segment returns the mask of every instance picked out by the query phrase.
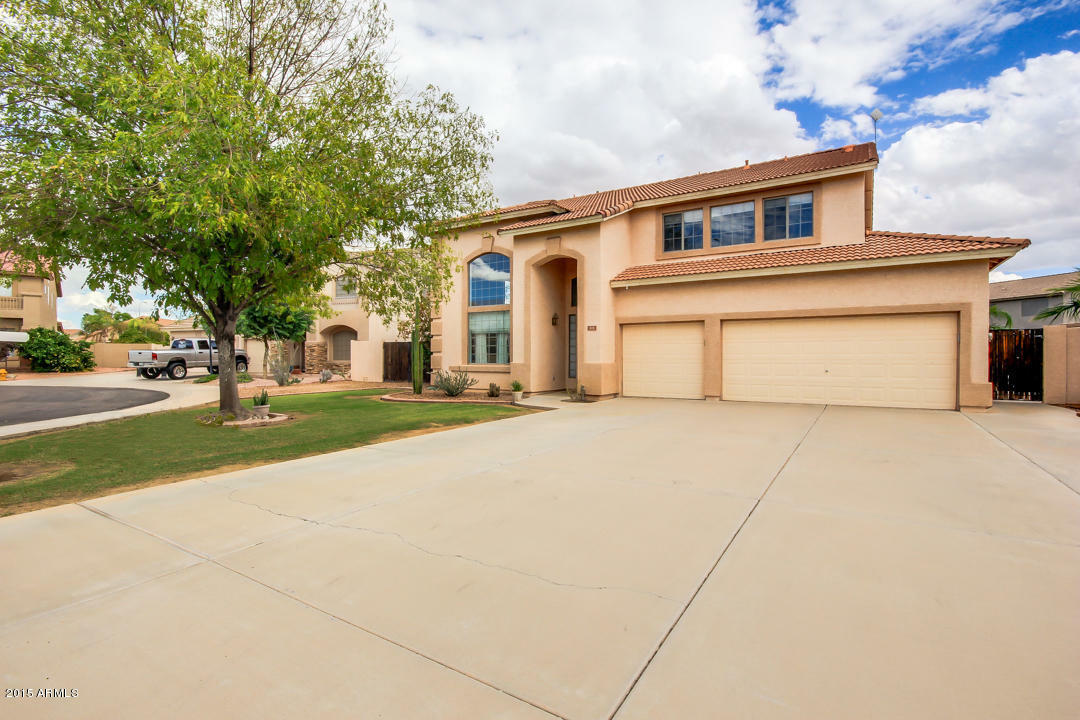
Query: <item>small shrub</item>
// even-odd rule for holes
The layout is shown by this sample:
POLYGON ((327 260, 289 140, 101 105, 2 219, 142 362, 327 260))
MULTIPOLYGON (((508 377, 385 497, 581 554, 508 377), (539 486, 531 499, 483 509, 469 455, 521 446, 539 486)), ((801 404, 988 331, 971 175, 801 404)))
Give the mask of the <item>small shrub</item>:
POLYGON ((252 382, 253 378, 249 373, 245 372, 237 372, 237 381, 242 384, 252 382))
POLYGON ((471 378, 465 371, 447 372, 437 371, 433 381, 433 387, 437 390, 443 391, 447 396, 452 397, 459 396, 467 389, 475 385, 479 381, 475 378, 471 378))
POLYGON ((586 393, 585 388, 583 385, 578 388, 567 388, 566 391, 571 401, 582 402, 586 400, 586 393))
POLYGON ((501 392, 500 386, 495 383, 490 383, 488 389, 488 397, 496 398, 500 396, 501 392))
POLYGON ((269 405, 269 394, 264 388, 260 393, 256 394, 253 398, 253 405, 260 406, 269 405))
POLYGON ((523 386, 521 382, 514 380, 511 384, 511 390, 514 392, 523 392, 523 386))
POLYGON ((29 338, 19 349, 20 355, 30 360, 32 369, 39 372, 75 372, 89 370, 95 368, 95 361, 89 343, 84 341, 72 341, 66 334, 51 329, 38 327, 28 330, 29 338))
POLYGON ((324 368, 324 369, 320 371, 319 378, 319 382, 324 384, 328 382, 332 379, 333 375, 332 371, 324 368))
POLYGON ((217 379, 219 375, 211 373, 204 376, 198 377, 192 383, 198 384, 207 383, 217 379))

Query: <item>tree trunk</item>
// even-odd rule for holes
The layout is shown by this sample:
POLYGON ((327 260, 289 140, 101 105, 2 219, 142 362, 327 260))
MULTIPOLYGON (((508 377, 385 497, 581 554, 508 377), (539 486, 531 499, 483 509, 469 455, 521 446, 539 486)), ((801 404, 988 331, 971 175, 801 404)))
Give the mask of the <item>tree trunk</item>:
POLYGON ((264 347, 264 351, 262 367, 262 376, 264 379, 268 377, 268 366, 270 351, 269 341, 268 337, 263 337, 262 340, 264 347))
POLYGON ((234 415, 237 419, 245 417, 249 414, 240 403, 236 370, 235 349, 237 312, 233 312, 230 307, 221 316, 215 317, 215 334, 218 347, 219 391, 219 408, 220 412, 234 415))
POLYGON ((422 394, 423 388, 423 356, 419 330, 414 321, 411 336, 411 370, 413 393, 417 395, 422 394))

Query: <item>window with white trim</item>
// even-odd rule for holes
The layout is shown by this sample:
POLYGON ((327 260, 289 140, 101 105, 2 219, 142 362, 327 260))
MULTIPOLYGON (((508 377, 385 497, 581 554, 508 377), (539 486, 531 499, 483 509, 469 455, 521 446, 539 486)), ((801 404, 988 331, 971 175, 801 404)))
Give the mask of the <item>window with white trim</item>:
POLYGON ((357 299, 357 291, 355 283, 351 278, 340 277, 335 279, 334 283, 335 287, 334 297, 335 301, 349 301, 357 299))

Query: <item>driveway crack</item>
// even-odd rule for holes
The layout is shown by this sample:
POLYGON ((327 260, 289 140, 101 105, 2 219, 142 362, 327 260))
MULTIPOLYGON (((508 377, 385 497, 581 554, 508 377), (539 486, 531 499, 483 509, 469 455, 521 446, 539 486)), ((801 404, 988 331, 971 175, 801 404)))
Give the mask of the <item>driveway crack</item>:
POLYGON ((561 581, 511 566, 491 562, 459 553, 443 552, 426 547, 411 540, 404 535, 396 531, 318 520, 299 515, 280 512, 253 502, 233 497, 235 490, 227 496, 230 501, 250 506, 280 517, 293 519, 321 527, 349 530, 394 538, 406 546, 433 557, 459 560, 488 568, 515 574, 542 582, 556 587, 592 591, 612 591, 625 592, 649 596, 672 603, 678 603, 677 599, 649 591, 625 586, 603 585, 591 585, 561 581))

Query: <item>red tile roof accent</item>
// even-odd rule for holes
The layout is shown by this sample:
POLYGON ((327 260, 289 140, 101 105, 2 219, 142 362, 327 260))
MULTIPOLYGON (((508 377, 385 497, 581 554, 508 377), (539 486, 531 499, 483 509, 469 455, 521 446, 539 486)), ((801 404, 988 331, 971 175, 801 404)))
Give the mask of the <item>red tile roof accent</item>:
POLYGON ((485 217, 522 211, 550 206, 556 207, 560 207, 555 199, 548 199, 546 200, 537 200, 510 206, 493 209, 481 213, 481 217, 485 217))
POLYGON ((520 221, 503 227, 500 231, 519 229, 552 223, 592 217, 601 218, 609 217, 632 208, 635 203, 724 188, 862 164, 877 160, 876 144, 864 143, 775 160, 657 182, 552 201, 536 201, 497 210, 486 214, 504 213, 552 204, 565 209, 565 213, 520 221))
POLYGON ((613 278, 613 282, 784 267, 926 255, 999 249, 1015 249, 1027 247, 1031 242, 1025 239, 923 234, 886 231, 868 231, 865 243, 730 255, 698 260, 679 261, 635 266, 624 269, 613 278))

